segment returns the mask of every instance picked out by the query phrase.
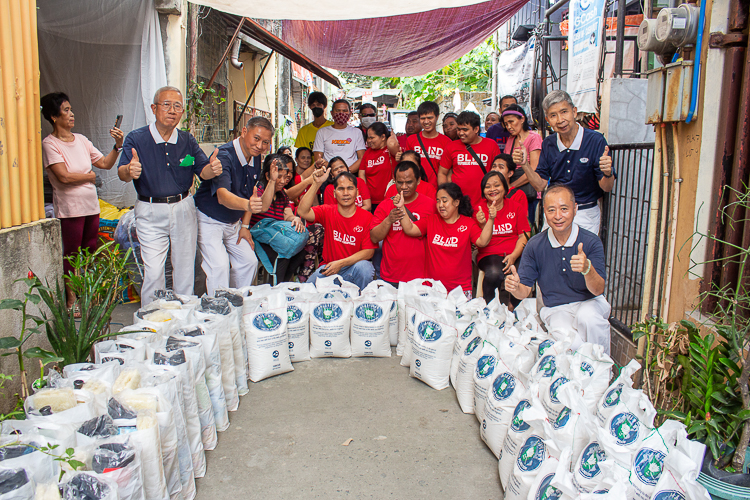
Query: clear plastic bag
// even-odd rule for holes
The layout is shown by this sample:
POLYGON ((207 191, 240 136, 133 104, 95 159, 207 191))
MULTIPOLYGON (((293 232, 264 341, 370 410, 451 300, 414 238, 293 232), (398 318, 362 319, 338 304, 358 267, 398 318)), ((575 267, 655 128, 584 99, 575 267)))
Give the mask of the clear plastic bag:
POLYGON ((0 467, 0 500, 34 500, 35 488, 34 482, 23 468, 13 469, 0 467))
POLYGON ((114 482, 87 472, 75 472, 64 475, 62 500, 118 500, 117 486, 114 482))

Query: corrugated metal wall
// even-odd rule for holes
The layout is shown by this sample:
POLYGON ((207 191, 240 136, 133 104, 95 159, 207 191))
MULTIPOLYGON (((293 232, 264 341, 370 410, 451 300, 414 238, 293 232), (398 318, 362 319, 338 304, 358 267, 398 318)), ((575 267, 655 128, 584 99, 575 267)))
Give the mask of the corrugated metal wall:
POLYGON ((43 197, 39 79, 39 64, 35 0, 0 0, 0 83, 2 87, 0 94, 0 229, 31 222, 44 218, 43 197))

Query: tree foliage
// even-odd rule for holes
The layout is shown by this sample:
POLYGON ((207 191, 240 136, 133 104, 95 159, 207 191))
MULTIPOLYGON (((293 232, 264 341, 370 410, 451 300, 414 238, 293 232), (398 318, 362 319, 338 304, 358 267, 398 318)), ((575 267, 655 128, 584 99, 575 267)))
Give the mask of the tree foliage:
POLYGON ((349 89, 355 87, 370 88, 373 82, 380 81, 380 88, 401 88, 403 92, 403 99, 402 108, 415 108, 424 100, 435 100, 439 97, 450 98, 456 90, 463 92, 477 92, 490 91, 493 47, 491 38, 445 67, 425 75, 414 77, 373 77, 348 73, 340 73, 341 78, 346 81, 345 88, 349 89))

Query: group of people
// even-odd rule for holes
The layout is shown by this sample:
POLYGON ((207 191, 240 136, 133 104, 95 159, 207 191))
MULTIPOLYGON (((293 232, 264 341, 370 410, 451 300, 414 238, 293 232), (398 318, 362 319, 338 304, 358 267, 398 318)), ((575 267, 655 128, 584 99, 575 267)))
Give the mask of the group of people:
POLYGON ((354 113, 348 100, 334 100, 327 120, 328 101, 324 93, 312 92, 307 101, 315 120, 299 129, 294 154, 289 147, 267 155, 275 129, 265 117, 251 117, 238 138, 205 155, 192 135, 178 128, 184 109, 182 93, 172 86, 157 90, 152 107, 156 122, 126 134, 113 128, 114 148, 105 158, 85 137, 70 132, 73 122, 69 99, 63 94, 51 94, 42 98, 42 112, 56 130, 44 140, 45 163, 53 183, 57 217, 67 218, 63 244, 65 254, 93 245, 90 227, 98 216, 91 167, 112 168, 119 154, 118 175, 123 182, 133 182, 138 196, 134 211, 145 271, 141 303, 150 303, 156 290, 164 287, 165 258, 171 249, 174 291, 185 295, 193 292, 196 247, 200 249, 208 292, 252 284, 257 272, 259 252, 269 256, 277 281, 315 281, 322 276, 339 275, 362 288, 377 277, 394 285, 422 277, 440 280, 449 290, 459 286, 471 298, 474 262, 482 277, 478 290, 488 300, 497 296, 512 308, 535 291, 545 304, 540 314, 551 331, 583 341, 602 343, 609 352, 609 306, 603 297, 605 273, 603 248, 599 237, 599 198, 613 187, 615 175, 604 137, 577 124, 575 104, 564 91, 552 91, 543 101, 544 114, 555 132, 543 140, 513 97, 503 97, 499 111, 487 117, 483 134, 480 115, 469 111, 444 114, 439 132, 440 107, 434 102, 424 101, 407 119, 407 134, 397 136, 378 120, 375 106, 364 104, 359 110, 360 127, 348 125, 354 113), (280 222, 269 226, 286 237, 254 242, 253 231, 265 218, 280 222), (291 255, 274 242, 289 239, 290 233, 304 233, 302 249, 291 255), (538 202, 543 203, 544 228, 532 238, 531 225, 538 202), (196 175, 201 185, 190 195, 196 175))

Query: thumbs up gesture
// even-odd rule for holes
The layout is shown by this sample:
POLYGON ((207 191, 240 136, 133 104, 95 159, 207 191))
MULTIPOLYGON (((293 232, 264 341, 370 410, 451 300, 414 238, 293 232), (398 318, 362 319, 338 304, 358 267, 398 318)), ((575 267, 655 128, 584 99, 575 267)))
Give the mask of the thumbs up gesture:
POLYGON ((209 163, 212 174, 212 177, 218 177, 222 172, 222 166, 221 161, 217 158, 218 152, 218 148, 215 148, 212 154, 209 159, 209 163))
POLYGON ((488 212, 489 218, 490 220, 494 220, 496 218, 497 214, 497 199, 495 202, 491 203, 488 207, 488 212))
POLYGON ((573 272, 578 272, 583 273, 588 267, 590 270, 590 265, 588 261, 587 257, 583 250, 583 244, 579 242, 577 253, 570 260, 570 267, 573 272))
POLYGON ((478 223, 482 226, 487 223, 487 218, 485 217, 484 212, 480 207, 477 211, 476 215, 476 219, 478 223))
POLYGON ((256 185, 253 189, 253 193, 248 202, 248 206, 247 210, 254 214, 263 212, 263 205, 261 196, 258 195, 258 190, 256 185))
POLYGON ((602 173, 606 177, 610 177, 612 174, 612 159, 609 155, 609 149, 606 145, 603 153, 599 160, 599 167, 602 173))
POLYGON ((131 148, 132 158, 128 166, 128 172, 129 176, 133 179, 138 179, 141 175, 142 170, 142 166, 139 160, 138 154, 135 148, 131 148))
POLYGON ((518 166, 522 166, 526 164, 527 160, 526 151, 523 145, 519 141, 515 140, 514 148, 512 152, 513 161, 518 166))
POLYGON ((505 283, 505 287, 506 291, 511 292, 511 293, 518 290, 518 286, 520 283, 520 278, 514 265, 510 265, 510 273, 506 276, 504 281, 505 283))

